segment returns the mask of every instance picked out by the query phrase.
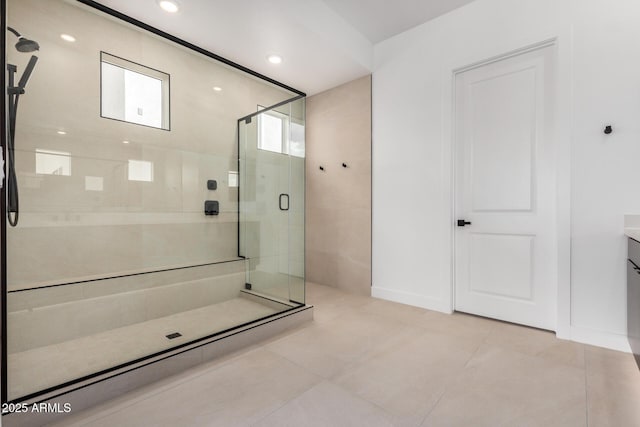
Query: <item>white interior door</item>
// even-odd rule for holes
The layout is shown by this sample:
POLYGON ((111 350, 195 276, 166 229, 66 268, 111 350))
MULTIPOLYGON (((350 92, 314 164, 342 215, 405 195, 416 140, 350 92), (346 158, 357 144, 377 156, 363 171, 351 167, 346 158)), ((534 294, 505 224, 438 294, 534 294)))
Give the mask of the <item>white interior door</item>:
POLYGON ((551 128, 553 101, 553 48, 549 46, 490 63, 456 74, 456 153, 455 310, 555 331, 557 290, 556 189, 554 151, 551 128), (457 220, 464 220, 471 223, 463 226, 457 220))

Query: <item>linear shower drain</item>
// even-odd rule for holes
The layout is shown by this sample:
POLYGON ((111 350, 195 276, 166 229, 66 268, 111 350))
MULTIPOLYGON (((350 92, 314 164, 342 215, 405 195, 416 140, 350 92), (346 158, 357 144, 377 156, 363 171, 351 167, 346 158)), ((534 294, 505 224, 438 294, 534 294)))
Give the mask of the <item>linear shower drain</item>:
POLYGON ((166 335, 166 338, 170 339, 174 339, 179 337, 183 335, 178 332, 176 332, 166 335))

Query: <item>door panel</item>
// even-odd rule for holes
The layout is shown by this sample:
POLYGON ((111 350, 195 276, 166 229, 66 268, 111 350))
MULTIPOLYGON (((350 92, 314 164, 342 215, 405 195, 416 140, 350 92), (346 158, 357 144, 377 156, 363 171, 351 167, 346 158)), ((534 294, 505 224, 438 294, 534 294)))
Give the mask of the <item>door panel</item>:
POLYGON ((531 302, 533 295, 532 271, 535 236, 525 236, 472 233, 470 237, 469 264, 469 285, 471 292, 531 302))
POLYGON ((260 114, 248 122, 240 122, 241 145, 240 149, 241 167, 240 209, 241 215, 241 255, 247 258, 246 282, 250 284, 252 290, 267 295, 287 300, 289 299, 288 264, 289 237, 288 232, 288 211, 280 210, 280 194, 289 194, 290 169, 288 155, 259 148, 260 114))
POLYGON ((536 135, 536 78, 535 69, 525 68, 503 76, 498 76, 478 81, 469 86, 469 98, 467 106, 471 120, 469 140, 470 182, 472 187, 473 211, 528 211, 532 209, 534 160, 533 151, 536 135), (491 108, 487 108, 486 100, 498 99, 506 102, 491 102, 491 108))
POLYGON ((272 109, 265 109, 250 120, 239 120, 239 139, 240 181, 239 196, 240 222, 239 227, 240 255, 247 259, 246 281, 254 292, 279 299, 303 304, 305 300, 304 283, 304 163, 304 137, 305 99, 299 99, 272 109), (273 127, 274 122, 280 124, 273 127))
POLYGON ((455 245, 455 309, 466 312, 547 329, 555 329, 556 285, 555 168, 551 129, 553 47, 548 47, 487 64, 458 74, 456 80, 456 219, 465 219, 470 225, 456 228, 455 245))

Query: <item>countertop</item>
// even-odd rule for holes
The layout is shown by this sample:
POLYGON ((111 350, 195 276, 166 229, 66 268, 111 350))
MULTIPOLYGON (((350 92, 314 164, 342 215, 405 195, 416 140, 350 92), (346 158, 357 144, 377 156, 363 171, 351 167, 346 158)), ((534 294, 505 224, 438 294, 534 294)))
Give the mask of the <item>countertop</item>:
POLYGON ((640 242, 640 215, 624 215, 624 234, 629 237, 635 240, 640 242))
POLYGON ((628 227, 624 229, 624 234, 629 237, 635 240, 640 242, 640 228, 636 228, 628 227))

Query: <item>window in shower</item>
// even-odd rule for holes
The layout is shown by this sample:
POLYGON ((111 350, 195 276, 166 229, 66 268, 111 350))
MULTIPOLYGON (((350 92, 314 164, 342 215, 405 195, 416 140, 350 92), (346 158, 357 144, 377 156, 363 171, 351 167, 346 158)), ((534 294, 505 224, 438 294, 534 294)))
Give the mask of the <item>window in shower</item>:
POLYGON ((85 176, 85 191, 104 191, 104 179, 103 177, 91 176, 85 176))
POLYGON ((35 158, 36 174, 49 175, 56 175, 71 176, 71 158, 69 152, 56 151, 52 150, 36 149, 35 152, 35 158))
POLYGON ((286 115, 274 111, 270 111, 258 116, 259 137, 258 138, 258 148, 264 150, 278 153, 287 154, 287 148, 286 127, 288 120, 286 115))
POLYGON ((106 53, 101 51, 101 116, 107 118, 168 130, 170 129, 169 96, 169 74, 106 53))
POLYGON ((128 180, 132 181, 153 182, 153 162, 134 160, 128 160, 128 180))
POLYGON ((258 116, 258 148, 263 150, 305 158, 304 126, 290 119, 288 115, 277 111, 271 110, 263 113, 258 116))
POLYGON ((296 157, 305 158, 305 128, 304 124, 292 122, 290 126, 289 150, 289 154, 296 157))

